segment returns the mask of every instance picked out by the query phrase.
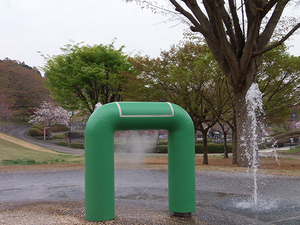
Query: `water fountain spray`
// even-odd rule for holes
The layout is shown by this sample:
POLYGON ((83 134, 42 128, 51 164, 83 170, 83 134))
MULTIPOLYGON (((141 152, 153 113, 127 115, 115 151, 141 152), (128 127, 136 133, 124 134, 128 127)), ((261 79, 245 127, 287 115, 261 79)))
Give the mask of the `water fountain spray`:
POLYGON ((262 98, 262 94, 260 91, 257 83, 253 83, 249 89, 246 96, 247 112, 247 120, 243 127, 243 134, 241 140, 242 140, 241 144, 246 147, 246 152, 245 156, 247 157, 248 163, 248 167, 253 169, 254 183, 254 188, 253 197, 254 205, 257 206, 257 188, 258 190, 257 183, 257 171, 259 167, 259 159, 258 152, 259 148, 258 143, 258 133, 259 127, 264 133, 264 126, 258 118, 264 115, 263 105, 262 98))

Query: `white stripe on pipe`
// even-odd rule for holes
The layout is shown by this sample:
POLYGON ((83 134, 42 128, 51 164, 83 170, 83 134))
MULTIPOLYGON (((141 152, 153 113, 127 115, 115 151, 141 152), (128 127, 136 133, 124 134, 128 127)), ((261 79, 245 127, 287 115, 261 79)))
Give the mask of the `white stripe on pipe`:
POLYGON ((118 102, 114 102, 117 104, 119 111, 119 116, 122 117, 174 117, 174 110, 172 105, 170 104, 172 103, 167 102, 169 105, 171 109, 171 112, 173 113, 169 114, 155 115, 124 115, 122 114, 122 110, 120 104, 118 102))

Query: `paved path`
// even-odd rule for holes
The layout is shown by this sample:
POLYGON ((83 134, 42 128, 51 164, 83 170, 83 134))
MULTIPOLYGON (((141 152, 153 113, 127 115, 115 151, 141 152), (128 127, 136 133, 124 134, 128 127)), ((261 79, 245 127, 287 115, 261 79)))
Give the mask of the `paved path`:
POLYGON ((56 144, 45 141, 37 140, 34 138, 28 135, 29 128, 16 128, 14 129, 13 129, 5 131, 5 133, 15 137, 22 140, 32 143, 47 149, 61 152, 69 154, 78 155, 84 155, 84 150, 82 149, 78 149, 61 146, 60 146, 56 144))

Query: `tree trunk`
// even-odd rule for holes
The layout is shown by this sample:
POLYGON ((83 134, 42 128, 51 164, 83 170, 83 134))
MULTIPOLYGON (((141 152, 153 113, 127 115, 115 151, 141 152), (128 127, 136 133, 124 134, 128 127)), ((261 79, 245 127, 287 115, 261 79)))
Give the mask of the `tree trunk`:
POLYGON ((227 135, 226 136, 227 132, 223 132, 224 136, 224 158, 228 158, 228 154, 227 141, 226 137, 227 135))
POLYGON ((46 141, 46 123, 44 123, 44 141, 46 141))
POLYGON ((246 156, 246 144, 247 142, 245 134, 247 127, 246 128, 247 114, 246 105, 245 94, 238 94, 235 98, 235 102, 237 129, 237 166, 242 167, 248 167, 249 163, 246 156))
POLYGON ((208 164, 208 160, 207 147, 207 132, 202 132, 203 138, 203 164, 208 164))
POLYGON ((232 164, 237 164, 237 135, 236 128, 231 127, 232 133, 232 164))

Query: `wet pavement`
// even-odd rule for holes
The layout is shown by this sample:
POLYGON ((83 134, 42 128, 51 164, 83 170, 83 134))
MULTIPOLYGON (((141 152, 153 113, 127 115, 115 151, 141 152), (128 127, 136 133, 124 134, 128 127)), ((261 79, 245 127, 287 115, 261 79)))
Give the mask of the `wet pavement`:
MULTIPOLYGON (((197 211, 192 213, 192 218, 183 218, 173 217, 168 210, 168 175, 166 170, 132 169, 115 169, 115 184, 116 216, 115 220, 97 223, 84 220, 84 170, 48 171, 29 171, 0 173, 0 225, 17 224, 201 224, 211 224, 215 225, 226 224, 230 225, 239 224, 273 224, 277 225, 290 224, 300 224, 300 178, 258 174, 258 199, 257 206, 253 208, 253 175, 249 173, 236 173, 196 171, 196 199, 197 211)), ((72 149, 38 141, 27 136, 26 128, 5 132, 11 135, 26 141, 34 143, 46 148, 71 154, 84 154, 83 150, 72 149)), ((260 154, 273 155, 272 150, 263 150, 260 154)))
MULTIPOLYGON (((134 169, 116 169, 115 178, 116 219, 101 223, 106 224, 229 224, 300 224, 300 178, 258 174, 258 208, 248 207, 253 203, 251 197, 253 193, 253 175, 249 173, 236 173, 196 171, 196 199, 197 211, 192 213, 192 218, 175 218, 168 210, 168 175, 166 170, 134 169)), ((68 170, 66 171, 32 171, 0 173, 0 224, 95 224, 84 219, 84 170, 68 170)))

